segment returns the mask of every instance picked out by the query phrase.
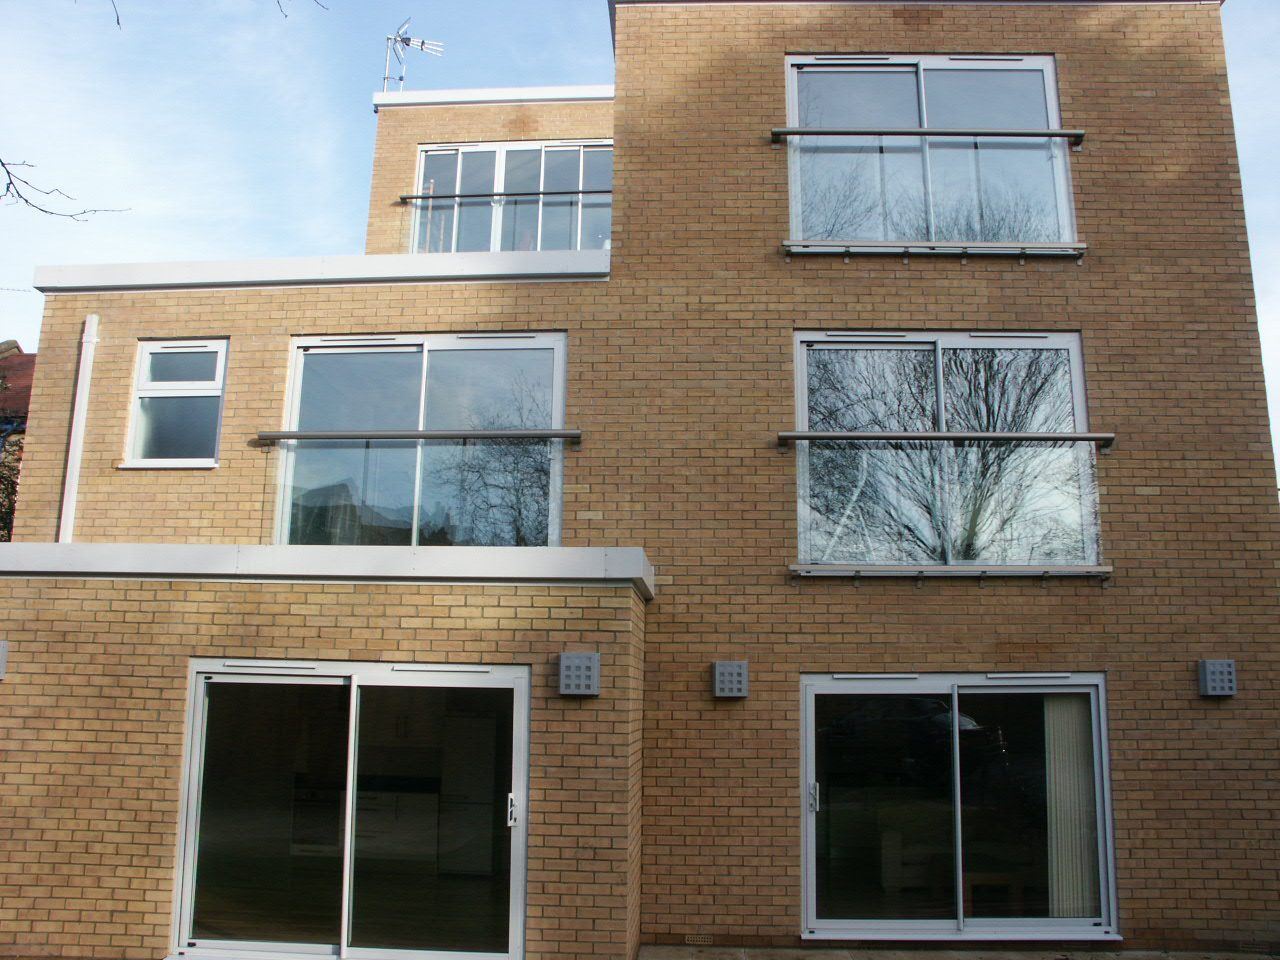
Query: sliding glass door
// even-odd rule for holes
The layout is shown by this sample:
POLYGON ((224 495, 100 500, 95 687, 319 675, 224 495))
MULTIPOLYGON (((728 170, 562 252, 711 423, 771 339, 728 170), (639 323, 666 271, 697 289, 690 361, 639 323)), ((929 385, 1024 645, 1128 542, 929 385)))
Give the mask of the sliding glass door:
POLYGON ((1101 678, 1094 675, 999 675, 822 676, 805 678, 805 936, 895 939, 1107 938, 1115 935, 1110 895, 1101 678))
POLYGON ((187 955, 309 954, 358 958, 435 957, 506 958, 521 956, 523 917, 524 803, 527 751, 528 671, 524 668, 238 661, 199 663, 194 674, 177 948, 187 955))

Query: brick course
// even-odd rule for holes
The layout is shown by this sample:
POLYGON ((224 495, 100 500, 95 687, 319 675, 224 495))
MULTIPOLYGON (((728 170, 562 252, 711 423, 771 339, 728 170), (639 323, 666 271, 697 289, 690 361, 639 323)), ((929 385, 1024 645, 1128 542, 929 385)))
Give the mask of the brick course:
MULTIPOLYGON (((1130 948, 1280 948, 1280 794, 1280 665, 1277 654, 1277 499, 1219 19, 1216 5, 884 5, 817 3, 618 6, 615 210, 612 278, 600 283, 381 285, 300 289, 57 295, 49 299, 15 539, 53 539, 80 323, 89 311, 103 317, 76 531, 82 541, 270 542, 276 455, 247 446, 253 434, 281 423, 289 336, 322 333, 567 330, 569 347, 566 425, 584 429, 584 446, 565 453, 564 545, 642 545, 659 571, 659 596, 644 613, 643 764, 638 705, 626 733, 628 825, 620 833, 631 898, 619 901, 627 938, 610 928, 591 951, 621 958, 633 942, 678 943, 695 934, 733 945, 795 945, 800 927, 799 674, 807 672, 1106 670, 1121 929, 1130 948), (795 329, 1077 330, 1082 334, 1091 427, 1118 433, 1117 450, 1099 460, 1101 533, 1112 581, 796 581, 786 569, 796 558, 795 456, 776 453, 772 434, 794 426, 791 338, 795 329), (786 151, 770 149, 768 129, 786 123, 783 58, 789 52, 1055 53, 1063 123, 1089 132, 1070 165, 1085 262, 931 258, 787 258, 786 151), (137 337, 231 336, 221 466, 215 471, 118 471, 137 337), (1238 659, 1241 694, 1221 703, 1197 697, 1194 667, 1202 656, 1238 659), (718 703, 707 696, 708 662, 748 658, 753 672, 750 700, 718 703)), ((63 877, 81 875, 73 824, 79 799, 23 829, 22 849, 46 866, 25 876, 18 907, 102 911, 101 928, 42 914, 22 934, 50 955, 141 956, 164 937, 169 893, 164 864, 91 864, 127 887, 134 868, 151 912, 113 893, 81 904, 63 877)), ((19 727, 78 759, 28 758, 0 782, 0 807, 51 778, 94 791, 103 777, 139 777, 129 764, 78 744, 111 743, 136 708, 97 688, 82 698, 46 677, 47 695, 22 703, 19 727)), ((401 251, 408 231, 389 199, 411 190, 416 143, 511 135, 492 111, 478 128, 422 107, 381 112, 368 250, 401 251)), ((15 663, 55 664, 80 655, 105 664, 147 608, 93 611, 120 620, 106 651, 77 611, 97 585, 29 583, 13 599, 38 611, 30 631, 14 638, 15 663)), ((187 628, 255 639, 281 611, 275 588, 255 588, 255 609, 210 599, 187 628)), ((155 697, 181 700, 176 663, 211 648, 181 633, 162 647, 155 697)), ((173 813, 176 766, 146 776, 148 837, 173 813)), ((536 136, 608 136, 597 122, 555 117, 536 136)), ((357 652, 297 635, 279 648, 340 657, 357 652)), ((493 641, 477 627, 455 652, 478 656, 493 641)), ((117 837, 102 856, 150 856, 117 837)), ((17 686, 4 682, 0 702, 11 727, 17 686)), ((169 757, 182 737, 179 720, 163 727, 169 757)), ((379 630, 377 609, 351 611, 379 630)))

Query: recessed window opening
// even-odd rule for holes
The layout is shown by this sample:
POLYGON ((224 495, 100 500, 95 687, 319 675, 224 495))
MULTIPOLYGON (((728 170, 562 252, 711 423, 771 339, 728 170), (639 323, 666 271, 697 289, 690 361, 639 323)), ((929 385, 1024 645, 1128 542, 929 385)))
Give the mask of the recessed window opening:
POLYGON ((129 433, 126 443, 126 465, 138 465, 206 467, 216 466, 227 348, 226 340, 201 341, 147 341, 140 343, 129 433))

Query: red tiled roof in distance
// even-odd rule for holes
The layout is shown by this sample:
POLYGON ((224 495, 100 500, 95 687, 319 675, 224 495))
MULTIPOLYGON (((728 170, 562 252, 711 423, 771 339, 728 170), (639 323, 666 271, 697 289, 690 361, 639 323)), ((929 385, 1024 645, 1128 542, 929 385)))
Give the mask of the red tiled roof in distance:
POLYGON ((0 418, 26 419, 29 406, 37 355, 19 352, 0 357, 0 375, 5 385, 4 389, 0 389, 0 418))

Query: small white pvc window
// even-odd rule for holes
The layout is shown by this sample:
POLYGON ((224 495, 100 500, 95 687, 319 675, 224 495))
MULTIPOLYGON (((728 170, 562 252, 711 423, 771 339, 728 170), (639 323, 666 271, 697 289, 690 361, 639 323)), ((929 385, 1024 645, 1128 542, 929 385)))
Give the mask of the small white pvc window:
POLYGON ((217 466, 218 450, 227 349, 226 340, 144 341, 139 346, 134 392, 124 467, 205 468, 217 466))

